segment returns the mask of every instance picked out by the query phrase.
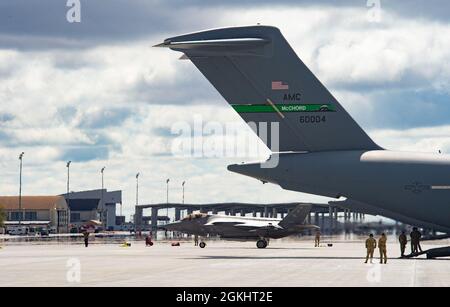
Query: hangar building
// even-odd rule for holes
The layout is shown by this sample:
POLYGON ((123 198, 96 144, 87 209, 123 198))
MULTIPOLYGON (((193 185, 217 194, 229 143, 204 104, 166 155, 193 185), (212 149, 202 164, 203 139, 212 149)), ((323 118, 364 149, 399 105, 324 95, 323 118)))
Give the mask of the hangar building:
POLYGON ((78 227, 91 220, 99 220, 103 222, 104 227, 108 230, 114 230, 118 227, 116 219, 116 210, 117 204, 122 204, 122 191, 107 191, 107 189, 98 189, 94 190, 71 192, 68 194, 63 194, 70 209, 70 224, 76 227, 78 227))

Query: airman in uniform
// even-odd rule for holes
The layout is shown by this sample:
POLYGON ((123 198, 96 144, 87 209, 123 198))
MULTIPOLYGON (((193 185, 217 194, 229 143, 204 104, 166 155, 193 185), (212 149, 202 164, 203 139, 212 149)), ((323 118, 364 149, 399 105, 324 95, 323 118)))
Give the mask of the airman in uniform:
POLYGON ((420 231, 419 231, 417 227, 413 227, 413 230, 410 235, 411 239, 411 252, 414 253, 422 252, 422 250, 420 244, 420 240, 422 235, 420 231))
POLYGON ((199 240, 198 235, 195 235, 194 238, 194 245, 197 246, 199 245, 199 240))
POLYGON ((387 251, 386 244, 387 238, 385 234, 383 232, 382 234, 378 241, 378 246, 380 253, 380 263, 382 263, 386 264, 387 262, 387 251))
POLYGON ((376 248, 377 244, 376 240, 373 238, 373 234, 370 234, 368 239, 366 240, 365 245, 367 250, 367 254, 365 263, 367 263, 370 256, 370 262, 372 263, 373 256, 375 248, 376 248))
POLYGON ((151 231, 147 237, 146 235, 145 241, 146 247, 148 246, 152 246, 153 244, 152 240, 152 236, 151 231))
POLYGON ((85 247, 88 247, 89 243, 89 236, 90 234, 86 229, 83 233, 85 247))
POLYGON ((405 251, 407 243, 408 242, 407 237, 404 230, 403 230, 399 237, 399 240, 401 252, 401 257, 404 257, 405 255, 405 251))
POLYGON ((319 229, 317 229, 315 236, 315 247, 320 247, 320 241, 321 233, 319 229))

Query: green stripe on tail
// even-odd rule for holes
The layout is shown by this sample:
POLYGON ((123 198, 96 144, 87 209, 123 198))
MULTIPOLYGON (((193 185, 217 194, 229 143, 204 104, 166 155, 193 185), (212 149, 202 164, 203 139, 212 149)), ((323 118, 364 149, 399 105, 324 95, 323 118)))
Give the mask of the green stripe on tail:
MULTIPOLYGON (((280 112, 335 112, 335 107, 331 104, 274 104, 280 112)), ((241 113, 272 113, 277 111, 270 105, 266 104, 250 104, 246 105, 240 104, 234 104, 232 106, 236 112, 241 113)))

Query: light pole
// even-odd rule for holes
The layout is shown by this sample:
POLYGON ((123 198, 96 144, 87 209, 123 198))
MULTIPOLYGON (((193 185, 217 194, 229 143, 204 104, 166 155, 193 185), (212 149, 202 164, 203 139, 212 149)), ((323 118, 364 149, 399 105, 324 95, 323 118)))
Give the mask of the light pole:
POLYGON ((103 221, 103 217, 104 205, 103 201, 104 193, 104 172, 106 167, 103 167, 101 170, 101 185, 102 183, 101 192, 101 200, 100 215, 100 219, 102 223, 103 221))
MULTIPOLYGON (((66 200, 67 198, 67 204, 70 210, 70 199, 69 195, 70 191, 70 166, 72 161, 68 161, 66 165, 67 169, 67 195, 66 200)), ((70 220, 69 222, 69 218, 71 217, 67 216, 67 224, 69 227, 70 220)))
POLYGON ((21 224, 22 218, 22 194, 21 196, 22 188, 22 165, 24 153, 23 151, 19 156, 20 164, 19 185, 19 225, 21 224))
POLYGON ((136 206, 138 206, 139 202, 138 203, 139 187, 139 178, 140 174, 139 171, 136 175, 136 206))
POLYGON ((185 198, 185 183, 187 182, 183 181, 182 184, 182 203, 184 206, 185 198))
MULTIPOLYGON (((182 202, 183 206, 185 202, 185 183, 187 182, 183 181, 182 184, 182 202)), ((183 209, 182 213, 183 211, 182 217, 184 217, 184 207, 183 209)))
MULTIPOLYGON (((167 179, 166 182, 166 202, 167 206, 166 211, 167 218, 169 217, 168 210, 169 212, 169 206, 168 208, 169 200, 169 183, 170 179, 167 179)), ((167 224, 167 219, 166 221, 167 224)))
POLYGON ((66 165, 67 169, 67 196, 69 199, 70 187, 70 166, 72 162, 73 161, 68 161, 66 165))

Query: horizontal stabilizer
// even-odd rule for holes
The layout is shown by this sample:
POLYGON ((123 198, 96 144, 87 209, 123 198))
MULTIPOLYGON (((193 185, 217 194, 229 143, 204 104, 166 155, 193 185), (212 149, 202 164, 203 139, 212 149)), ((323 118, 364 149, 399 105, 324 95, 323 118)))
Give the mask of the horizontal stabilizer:
POLYGON ((264 55, 264 49, 259 47, 266 45, 271 41, 266 39, 258 38, 238 38, 234 39, 220 39, 208 40, 186 41, 175 42, 167 41, 161 44, 156 45, 155 47, 168 47, 174 50, 185 52, 189 52, 189 57, 202 56, 241 56, 250 55, 255 56, 260 55, 264 55))

